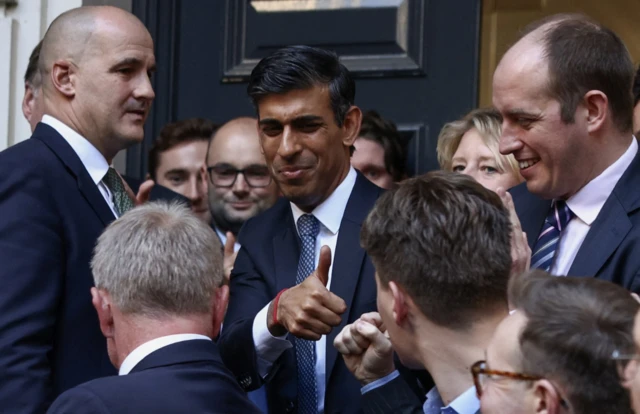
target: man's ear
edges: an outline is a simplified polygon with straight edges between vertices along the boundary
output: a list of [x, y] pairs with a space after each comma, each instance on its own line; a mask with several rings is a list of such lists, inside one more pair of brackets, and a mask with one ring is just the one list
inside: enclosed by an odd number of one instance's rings
[[108, 339], [114, 337], [114, 321], [110, 295], [106, 291], [91, 287], [92, 303], [97, 312], [102, 333]]
[[58, 60], [53, 64], [52, 71], [52, 79], [53, 87], [66, 97], [71, 98], [75, 96], [75, 81], [76, 67], [71, 62], [64, 60]]
[[398, 326], [402, 326], [405, 322], [407, 318], [408, 314], [408, 305], [407, 301], [408, 297], [402, 288], [398, 286], [395, 282], [391, 281], [388, 285], [393, 301], [392, 309], [395, 322]]
[[362, 113], [360, 109], [356, 106], [351, 106], [347, 112], [343, 123], [343, 127], [345, 131], [345, 134], [342, 141], [344, 146], [349, 147], [353, 145], [355, 141], [358, 137], [361, 125], [362, 117]]
[[562, 398], [562, 397], [552, 383], [545, 379], [536, 381], [533, 385], [534, 393], [534, 405], [536, 414], [558, 414], [562, 412], [561, 407], [567, 404]]
[[25, 92], [22, 103], [22, 111], [25, 118], [30, 123], [33, 111], [33, 107], [35, 99], [35, 95], [32, 88], [29, 84], [25, 83]]
[[610, 117], [609, 110], [608, 98], [603, 92], [596, 90], [591, 90], [584, 95], [584, 106], [586, 110], [586, 123], [588, 132], [594, 132], [601, 129], [606, 120]]
[[217, 337], [220, 332], [221, 326], [224, 320], [228, 304], [229, 296], [229, 287], [226, 283], [215, 290], [213, 301], [213, 338]]

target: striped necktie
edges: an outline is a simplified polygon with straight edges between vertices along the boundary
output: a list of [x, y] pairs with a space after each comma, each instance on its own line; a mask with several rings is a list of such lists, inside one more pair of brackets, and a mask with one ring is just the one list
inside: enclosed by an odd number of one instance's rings
[[103, 181], [112, 193], [115, 209], [119, 217], [135, 206], [134, 202], [126, 191], [123, 181], [116, 171], [116, 170], [110, 167], [107, 173], [103, 179]]
[[[296, 338], [295, 345], [297, 363], [298, 385], [298, 414], [316, 414], [318, 410], [317, 397], [317, 390], [315, 364], [316, 363], [315, 346], [315, 342], [313, 341]], [[320, 224], [316, 217], [310, 214], [305, 214], [299, 217], [297, 224], [299, 234], [301, 241], [301, 251], [296, 280], [296, 284], [300, 284], [314, 271], [315, 253], [315, 247], [316, 239], [319, 233]]]
[[549, 271], [553, 262], [561, 233], [574, 215], [567, 205], [565, 201], [561, 200], [554, 200], [552, 204], [542, 230], [534, 247], [534, 252], [531, 258], [531, 268], [538, 268], [545, 271]]

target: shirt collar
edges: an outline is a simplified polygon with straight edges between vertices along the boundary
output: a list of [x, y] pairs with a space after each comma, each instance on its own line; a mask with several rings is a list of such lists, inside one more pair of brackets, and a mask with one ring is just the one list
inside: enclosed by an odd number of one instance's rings
[[632, 162], [638, 151], [638, 143], [634, 137], [631, 143], [623, 155], [606, 169], [598, 176], [585, 185], [584, 187], [566, 201], [567, 205], [578, 218], [590, 226], [596, 218], [621, 177]]
[[85, 138], [77, 132], [62, 122], [50, 115], [44, 115], [41, 122], [50, 126], [56, 130], [67, 142], [78, 156], [85, 168], [96, 185], [102, 180], [108, 171], [109, 165], [103, 155]]
[[426, 395], [427, 400], [425, 401], [424, 408], [424, 413], [431, 413], [435, 412], [439, 413], [444, 409], [449, 407], [459, 414], [474, 414], [478, 412], [480, 408], [480, 403], [477, 397], [475, 387], [471, 387], [451, 402], [448, 406], [444, 406], [444, 403], [436, 387], [434, 387]]
[[211, 338], [203, 335], [195, 334], [175, 334], [156, 338], [141, 345], [134, 349], [125, 359], [122, 363], [119, 370], [119, 375], [127, 375], [139, 362], [152, 353], [162, 348], [172, 344], [189, 340], [207, 340], [211, 341]]
[[[353, 167], [350, 167], [347, 175], [334, 191], [324, 202], [319, 205], [311, 212], [325, 228], [334, 235], [338, 232], [347, 204], [356, 181], [357, 175]], [[297, 223], [299, 217], [306, 213], [293, 203], [290, 203], [295, 223]]]

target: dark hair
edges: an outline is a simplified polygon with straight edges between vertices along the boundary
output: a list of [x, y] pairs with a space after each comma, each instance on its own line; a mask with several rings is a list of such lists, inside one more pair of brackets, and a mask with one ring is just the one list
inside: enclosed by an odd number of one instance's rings
[[365, 221], [361, 233], [361, 244], [371, 258], [383, 287], [393, 280], [408, 292], [427, 318], [436, 324], [453, 329], [463, 330], [500, 309], [507, 310], [507, 289], [511, 266], [509, 217], [499, 197], [467, 175], [442, 171], [437, 171], [401, 182], [399, 186], [381, 196]]
[[525, 374], [541, 376], [560, 385], [575, 413], [632, 413], [628, 393], [621, 385], [616, 362], [611, 359], [614, 350], [626, 355], [636, 351], [632, 334], [635, 318], [640, 306], [627, 290], [610, 282], [588, 277], [555, 277], [537, 269], [513, 279], [509, 288], [509, 299], [518, 312], [523, 312], [527, 320], [519, 339], [522, 357], [522, 369]]
[[346, 67], [340, 63], [338, 57], [334, 52], [307, 46], [291, 46], [278, 50], [269, 56], [262, 59], [252, 71], [247, 89], [248, 94], [256, 107], [262, 97], [274, 94], [284, 94], [294, 90], [306, 89], [319, 85], [327, 85], [329, 89], [330, 102], [337, 126], [342, 126], [346, 115], [355, 100], [355, 83]]
[[165, 125], [160, 132], [159, 136], [153, 144], [149, 153], [148, 168], [149, 174], [154, 181], [156, 178], [156, 173], [159, 166], [160, 154], [180, 144], [196, 141], [203, 141], [208, 142], [218, 127], [218, 125], [209, 120], [201, 118], [190, 118]]
[[608, 99], [613, 121], [621, 132], [626, 132], [632, 129], [633, 100], [631, 92], [634, 70], [630, 55], [622, 40], [612, 31], [586, 16], [578, 14], [559, 14], [533, 23], [525, 29], [523, 37], [538, 29], [542, 31], [541, 40], [548, 63], [550, 80], [548, 88], [551, 95], [561, 103], [561, 119], [566, 123], [573, 123], [575, 112], [587, 92], [591, 90], [598, 90], [604, 93]]
[[26, 71], [25, 70], [24, 79], [25, 83], [29, 84], [32, 88], [36, 89], [41, 86], [41, 77], [38, 68], [38, 64], [41, 50], [42, 46], [42, 39], [34, 48], [31, 53]]
[[632, 91], [634, 100], [633, 102], [634, 104], [634, 108], [640, 101], [640, 64], [635, 74]]
[[359, 136], [363, 138], [377, 143], [382, 146], [384, 153], [385, 168], [392, 177], [394, 181], [398, 182], [405, 178], [406, 174], [407, 148], [407, 142], [398, 131], [396, 126], [392, 121], [383, 119], [375, 110], [370, 110], [363, 114], [362, 122]]

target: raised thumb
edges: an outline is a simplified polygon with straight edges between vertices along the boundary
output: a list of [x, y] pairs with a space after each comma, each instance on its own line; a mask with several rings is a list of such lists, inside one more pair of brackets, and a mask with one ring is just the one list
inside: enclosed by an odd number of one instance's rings
[[319, 258], [318, 265], [315, 273], [317, 278], [321, 281], [324, 286], [326, 287], [328, 283], [329, 274], [329, 270], [331, 266], [331, 262], [332, 260], [331, 255], [331, 251], [329, 247], [325, 245], [321, 247]]

